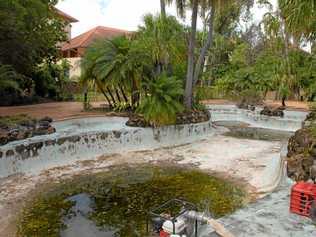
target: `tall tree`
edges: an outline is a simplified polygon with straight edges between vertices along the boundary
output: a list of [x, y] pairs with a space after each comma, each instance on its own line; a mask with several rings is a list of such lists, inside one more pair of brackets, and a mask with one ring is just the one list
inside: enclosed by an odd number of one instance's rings
[[194, 65], [195, 61], [194, 58], [196, 43], [196, 34], [197, 26], [198, 6], [198, 0], [193, 0], [192, 5], [192, 10], [191, 29], [189, 41], [188, 56], [188, 60], [187, 73], [185, 90], [184, 97], [184, 102], [187, 109], [192, 109], [193, 99], [193, 85], [194, 69]]
[[[192, 109], [193, 101], [193, 92], [194, 86], [198, 79], [200, 75], [201, 69], [204, 62], [205, 57], [208, 50], [212, 44], [213, 40], [214, 23], [215, 17], [216, 12], [220, 13], [220, 10], [230, 4], [235, 4], [242, 7], [245, 3], [249, 7], [253, 4], [253, 0], [248, 0], [238, 1], [228, 0], [224, 1], [220, 0], [175, 0], [179, 15], [182, 16], [184, 15], [185, 11], [188, 7], [192, 9], [191, 24], [191, 29], [189, 40], [188, 57], [188, 61], [186, 82], [184, 98], [184, 102], [187, 109]], [[198, 14], [199, 10], [203, 11], [211, 11], [209, 15], [208, 24], [208, 36], [201, 50], [197, 61], [195, 61], [196, 41], [197, 26], [197, 22]], [[167, 3], [169, 4], [173, 2], [172, 0], [168, 0]]]
[[9, 1], [0, 1], [0, 63], [10, 65], [19, 73], [31, 77], [36, 67], [46, 59], [48, 60], [52, 60], [58, 56], [58, 52], [57, 43], [65, 40], [66, 36], [64, 29], [65, 24], [56, 14], [53, 7], [57, 2], [57, 0], [11, 0]]
[[162, 17], [166, 17], [166, 4], [165, 0], [160, 0], [161, 11], [161, 15]]
[[278, 0], [280, 10], [289, 29], [293, 33], [302, 33], [308, 39], [316, 37], [316, 0]]

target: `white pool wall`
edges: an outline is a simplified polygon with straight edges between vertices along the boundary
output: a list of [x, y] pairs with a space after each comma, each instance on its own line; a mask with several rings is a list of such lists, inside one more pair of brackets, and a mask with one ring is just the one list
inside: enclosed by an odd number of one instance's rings
[[[134, 151], [138, 151], [163, 147], [179, 145], [196, 141], [212, 133], [213, 129], [210, 121], [196, 124], [168, 126], [153, 129], [151, 128], [137, 128], [125, 127], [125, 124], [122, 129], [111, 130], [107, 127], [103, 127], [102, 119], [89, 118], [83, 119], [80, 125], [80, 120], [72, 121], [65, 121], [65, 123], [60, 123], [57, 127], [57, 133], [49, 136], [44, 136], [8, 144], [0, 147], [0, 178], [20, 173], [27, 174], [36, 174], [46, 169], [73, 164], [77, 161], [90, 160], [103, 155]], [[90, 132], [88, 128], [91, 121], [98, 123], [92, 127]], [[70, 132], [67, 128], [68, 125], [73, 128]], [[75, 129], [77, 123], [81, 127]]]
[[217, 131], [212, 125], [213, 121], [237, 121], [247, 123], [251, 126], [286, 131], [295, 131], [300, 128], [307, 114], [306, 112], [286, 111], [283, 118], [260, 115], [260, 107], [253, 111], [244, 110], [232, 105], [212, 105], [207, 107], [211, 113], [211, 120], [207, 122], [195, 124], [167, 126], [153, 129], [151, 128], [137, 128], [129, 127], [125, 125], [127, 118], [115, 117], [93, 117], [74, 119], [58, 122], [53, 124], [57, 130], [55, 134], [35, 137], [20, 141], [16, 141], [0, 147], [0, 178], [21, 173], [26, 174], [36, 174], [46, 169], [73, 164], [78, 161], [90, 160], [103, 155], [107, 155], [132, 151], [138, 151], [180, 145], [193, 142], [208, 137], [208, 139]]
[[289, 110], [284, 111], [284, 117], [275, 117], [260, 115], [260, 111], [264, 108], [256, 107], [255, 111], [240, 109], [234, 105], [208, 105], [207, 107], [212, 115], [211, 121], [234, 121], [243, 122], [248, 124], [253, 127], [265, 128], [292, 132], [297, 130], [302, 127], [302, 123], [305, 119], [308, 113], [300, 111], [287, 111]]

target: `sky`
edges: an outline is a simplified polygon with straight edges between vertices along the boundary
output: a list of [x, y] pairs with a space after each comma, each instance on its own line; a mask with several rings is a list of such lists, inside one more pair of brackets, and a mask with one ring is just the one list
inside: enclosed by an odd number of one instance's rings
[[[134, 31], [142, 22], [143, 16], [147, 13], [158, 14], [160, 10], [160, 0], [61, 0], [56, 7], [79, 20], [79, 22], [73, 24], [72, 33], [73, 37], [85, 32], [97, 26], [105, 26]], [[255, 6], [252, 12], [256, 22], [259, 22], [266, 10]], [[176, 11], [174, 6], [170, 6], [167, 10], [168, 14], [176, 15]], [[187, 25], [190, 19], [188, 15], [186, 22]]]

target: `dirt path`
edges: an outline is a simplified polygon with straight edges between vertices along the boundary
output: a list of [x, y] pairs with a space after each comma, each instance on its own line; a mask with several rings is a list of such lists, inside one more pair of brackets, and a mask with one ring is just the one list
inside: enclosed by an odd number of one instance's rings
[[[37, 118], [41, 118], [45, 116], [51, 117], [55, 120], [60, 120], [77, 117], [99, 115], [105, 115], [104, 113], [98, 112], [89, 112], [83, 111], [83, 106], [81, 102], [55, 102], [53, 103], [48, 103], [32, 105], [22, 106], [0, 107], [0, 116], [4, 116], [20, 114], [27, 114], [33, 117]], [[307, 111], [308, 109], [308, 103], [304, 102], [294, 101], [287, 101], [288, 109]], [[226, 100], [207, 100], [203, 102], [206, 104], [234, 104], [234, 102]], [[276, 106], [280, 106], [282, 102], [278, 101], [266, 101], [266, 105]], [[91, 105], [95, 107], [100, 107], [104, 102], [95, 102]]]
[[[288, 110], [289, 110], [308, 111], [309, 109], [308, 103], [307, 102], [297, 101], [286, 101], [286, 105]], [[202, 102], [205, 104], [227, 104], [229, 105], [236, 104], [235, 102], [227, 100], [216, 99], [214, 100], [206, 100]], [[282, 105], [282, 102], [280, 101], [271, 100], [267, 100], [263, 102], [266, 104], [264, 105], [276, 107]]]
[[[39, 118], [46, 116], [52, 117], [55, 120], [60, 120], [68, 118], [86, 116], [95, 115], [99, 115], [103, 113], [97, 112], [89, 112], [83, 111], [83, 107], [82, 103], [78, 102], [55, 102], [53, 103], [48, 103], [32, 105], [22, 106], [0, 107], [0, 116], [7, 116], [19, 114], [27, 114], [32, 117]], [[98, 107], [103, 103], [98, 102], [91, 104], [96, 107]]]

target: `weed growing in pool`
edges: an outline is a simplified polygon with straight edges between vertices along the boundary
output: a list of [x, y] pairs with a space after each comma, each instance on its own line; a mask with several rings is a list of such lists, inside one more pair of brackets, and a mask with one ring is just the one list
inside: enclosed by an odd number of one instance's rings
[[62, 221], [62, 217], [68, 213], [73, 204], [72, 202], [68, 201], [62, 196], [55, 196], [53, 197], [40, 197], [34, 200], [32, 204], [28, 207], [23, 210], [21, 219], [20, 219], [18, 227], [18, 236], [29, 237], [36, 237], [34, 236], [43, 237], [59, 237], [59, 233], [61, 229], [65, 227]]

